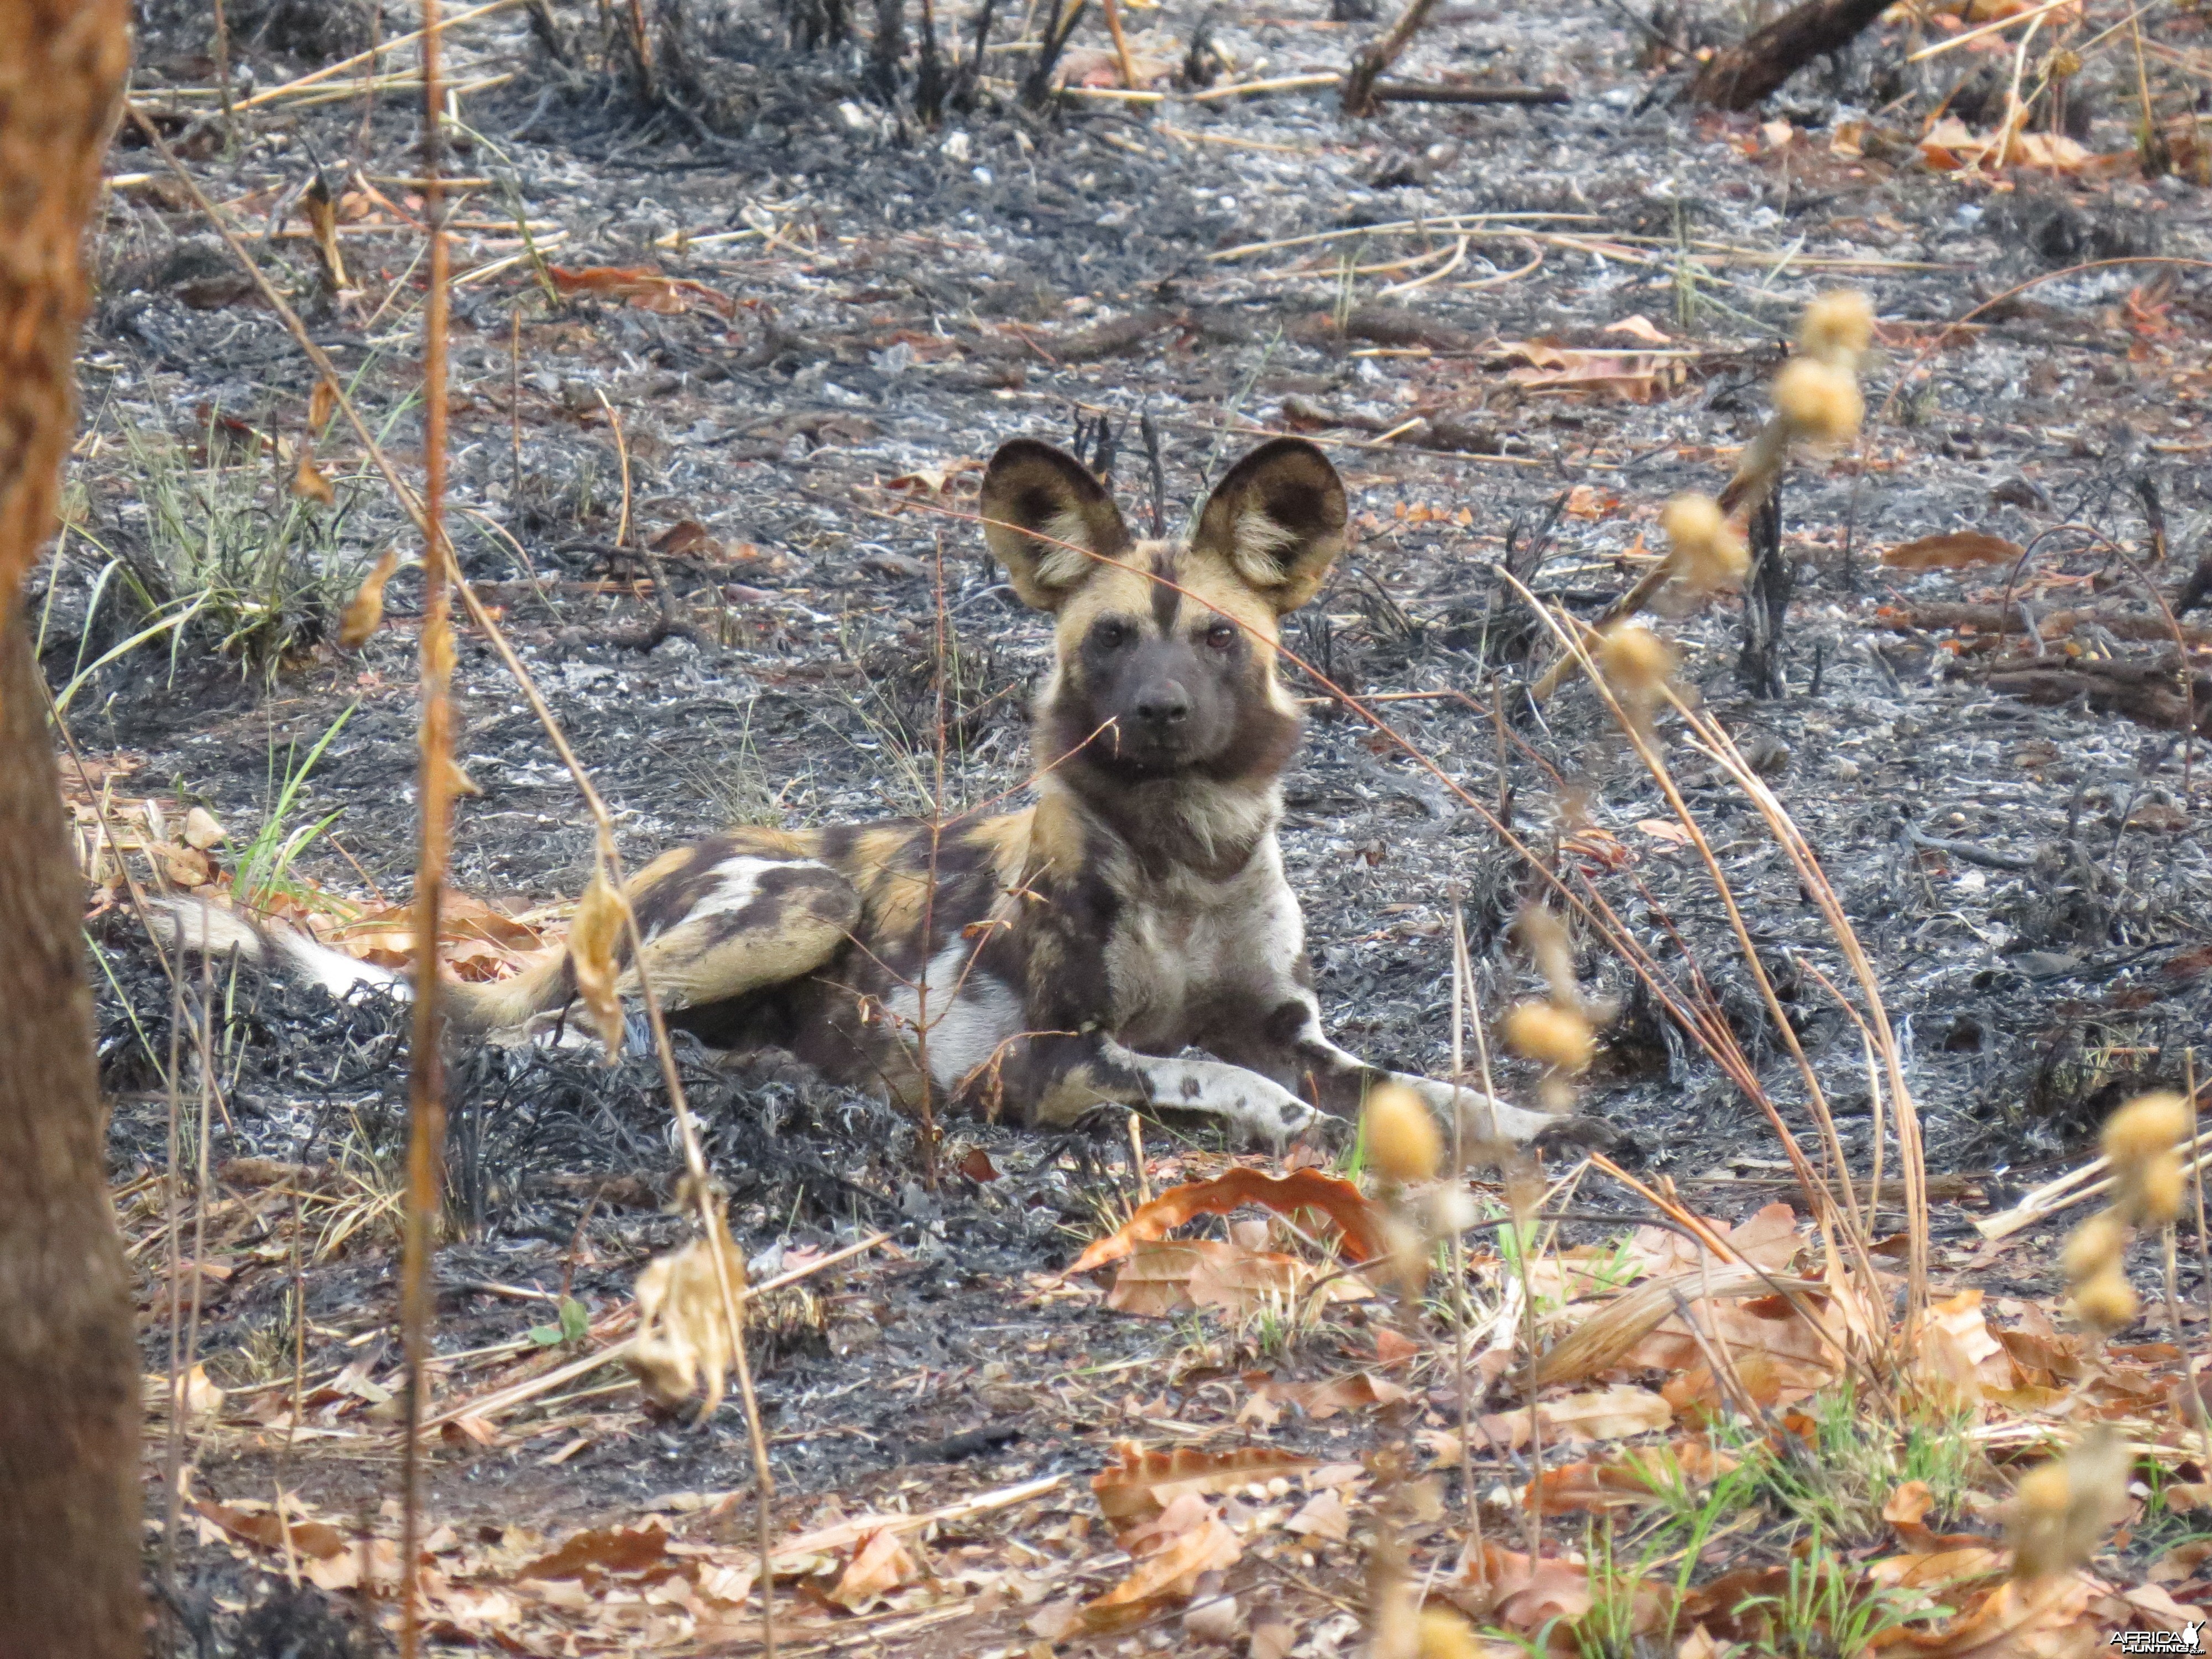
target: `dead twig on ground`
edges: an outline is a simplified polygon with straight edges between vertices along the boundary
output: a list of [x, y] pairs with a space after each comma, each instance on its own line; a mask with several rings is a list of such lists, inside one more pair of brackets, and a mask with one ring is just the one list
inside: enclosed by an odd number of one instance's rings
[[1388, 32], [1357, 56], [1342, 84], [1341, 107], [1346, 115], [1357, 117], [1373, 114], [1377, 100], [1375, 94], [1376, 82], [1412, 41], [1435, 8], [1436, 0], [1409, 0]]

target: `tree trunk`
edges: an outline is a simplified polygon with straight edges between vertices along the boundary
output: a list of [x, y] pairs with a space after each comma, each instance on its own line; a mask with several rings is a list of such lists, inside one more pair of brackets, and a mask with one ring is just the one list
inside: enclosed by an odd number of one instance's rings
[[118, 1659], [143, 1651], [139, 1598], [138, 1371], [127, 1276], [106, 1194], [104, 1135], [80, 932], [82, 889], [65, 843], [44, 699], [20, 610], [21, 579], [52, 532], [60, 472], [74, 425], [71, 361], [87, 295], [81, 245], [129, 52], [123, 0], [0, 0], [0, 1659]]
[[1797, 70], [1816, 57], [1836, 51], [1850, 42], [1884, 12], [1892, 0], [1806, 0], [1740, 44], [1717, 52], [1700, 70], [1687, 91], [1690, 100], [1733, 111], [1747, 111], [1774, 93]]

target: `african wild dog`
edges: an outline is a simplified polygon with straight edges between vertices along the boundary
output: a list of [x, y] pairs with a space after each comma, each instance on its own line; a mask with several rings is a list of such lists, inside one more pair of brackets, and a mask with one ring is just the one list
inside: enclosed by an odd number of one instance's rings
[[[782, 1048], [839, 1081], [880, 1091], [912, 1110], [925, 1097], [1064, 1127], [1103, 1107], [1212, 1116], [1249, 1137], [1279, 1143], [1323, 1112], [1350, 1116], [1370, 1085], [1388, 1077], [1330, 1042], [1321, 1026], [1297, 902], [1285, 882], [1276, 836], [1282, 774], [1299, 739], [1300, 716], [1277, 673], [1278, 619], [1314, 597], [1344, 542], [1346, 498], [1336, 471], [1312, 444], [1279, 438], [1243, 457], [1211, 495], [1188, 542], [1135, 540], [1100, 482], [1068, 455], [1034, 440], [1008, 441], [993, 458], [981, 487], [987, 542], [1022, 600], [1055, 617], [1055, 664], [1036, 705], [1036, 803], [1023, 811], [945, 823], [896, 821], [810, 830], [735, 830], [661, 855], [629, 883], [652, 984], [676, 1025], [719, 1049]], [[574, 974], [564, 954], [504, 981], [448, 987], [455, 1023], [480, 1032], [519, 1032], [573, 1000]], [[1472, 1139], [1523, 1141], [1555, 1120], [1460, 1090]], [[1453, 1088], [1401, 1076], [1441, 1114], [1454, 1109]], [[309, 946], [279, 939], [284, 954], [303, 960]]]

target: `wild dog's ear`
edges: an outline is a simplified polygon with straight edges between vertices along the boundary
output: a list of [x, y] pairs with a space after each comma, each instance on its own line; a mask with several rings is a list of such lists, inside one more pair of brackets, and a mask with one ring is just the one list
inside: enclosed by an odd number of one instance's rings
[[1334, 467], [1316, 446], [1300, 439], [1278, 438], [1255, 449], [1235, 465], [1212, 494], [1200, 516], [1194, 544], [1224, 556], [1241, 577], [1270, 600], [1279, 615], [1295, 610], [1313, 598], [1343, 544], [1347, 514], [1346, 492]]
[[1017, 439], [1000, 446], [988, 465], [981, 490], [987, 543], [1023, 601], [1042, 611], [1054, 611], [1091, 574], [1097, 562], [1078, 549], [1115, 558], [1127, 550], [1132, 538], [1115, 504], [1097, 478], [1077, 460], [1054, 447], [1035, 440]]

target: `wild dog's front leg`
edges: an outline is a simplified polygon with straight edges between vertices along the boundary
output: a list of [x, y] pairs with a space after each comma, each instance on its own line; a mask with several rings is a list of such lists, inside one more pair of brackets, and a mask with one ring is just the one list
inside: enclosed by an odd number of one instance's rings
[[1417, 1092], [1447, 1126], [1458, 1113], [1468, 1144], [1526, 1143], [1545, 1131], [1559, 1129], [1564, 1121], [1551, 1115], [1517, 1108], [1478, 1091], [1372, 1066], [1336, 1045], [1325, 1035], [1312, 994], [1301, 989], [1285, 993], [1261, 1018], [1234, 1023], [1207, 1042], [1213, 1051], [1294, 1089], [1310, 1092], [1332, 1116], [1356, 1117], [1369, 1091], [1382, 1083], [1398, 1083]]
[[1005, 1066], [1006, 1081], [1017, 1098], [1026, 1101], [1031, 1126], [1071, 1127], [1100, 1106], [1214, 1116], [1249, 1139], [1279, 1146], [1306, 1128], [1316, 1119], [1315, 1110], [1279, 1084], [1251, 1070], [1218, 1060], [1170, 1059], [1141, 1054], [1102, 1034], [1067, 1035], [1041, 1034], [1020, 1038]]

